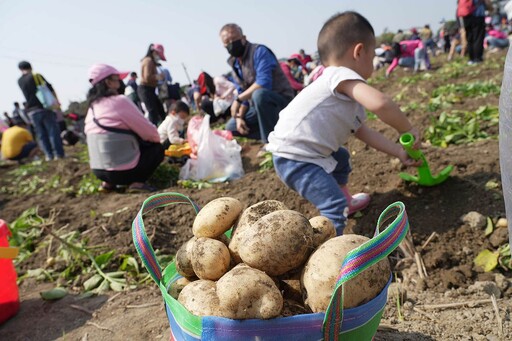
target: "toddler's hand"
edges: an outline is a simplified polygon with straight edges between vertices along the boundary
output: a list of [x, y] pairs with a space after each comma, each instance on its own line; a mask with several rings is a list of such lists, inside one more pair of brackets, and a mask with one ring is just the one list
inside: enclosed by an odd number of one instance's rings
[[411, 167], [411, 166], [416, 167], [418, 167], [422, 165], [422, 161], [421, 159], [415, 160], [409, 157], [409, 156], [406, 151], [402, 148], [399, 153], [398, 156], [398, 157], [402, 163], [403, 164], [406, 166]]
[[418, 130], [417, 128], [413, 127], [412, 129], [407, 132], [413, 135], [415, 140], [414, 145], [414, 149], [420, 149], [421, 145], [421, 138], [422, 138], [421, 134]]

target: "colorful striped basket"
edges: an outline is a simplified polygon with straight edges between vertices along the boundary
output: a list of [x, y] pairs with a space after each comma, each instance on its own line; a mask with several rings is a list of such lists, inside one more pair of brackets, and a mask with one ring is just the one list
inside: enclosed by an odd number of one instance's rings
[[[191, 204], [196, 213], [201, 209], [187, 196], [177, 193], [164, 193], [154, 195], [145, 200], [132, 225], [133, 240], [138, 253], [150, 274], [159, 287], [163, 296], [171, 329], [171, 340], [279, 340], [305, 340], [371, 340], [377, 330], [387, 299], [387, 290], [392, 277], [379, 295], [369, 302], [355, 308], [343, 309], [343, 284], [377, 262], [386, 257], [395, 249], [407, 234], [409, 226], [404, 204], [400, 202], [393, 203], [386, 208], [379, 217], [374, 237], [364, 244], [348, 253], [342, 265], [339, 277], [326, 313], [305, 314], [268, 320], [238, 320], [209, 316], [203, 317], [193, 315], [168, 293], [169, 285], [181, 277], [177, 272], [174, 261], [162, 271], [145, 231], [143, 217], [153, 209], [174, 204]], [[387, 227], [381, 232], [383, 226]]]

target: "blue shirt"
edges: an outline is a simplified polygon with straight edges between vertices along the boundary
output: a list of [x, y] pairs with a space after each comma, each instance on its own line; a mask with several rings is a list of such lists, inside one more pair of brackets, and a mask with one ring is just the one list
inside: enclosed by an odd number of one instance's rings
[[[268, 90], [272, 90], [272, 73], [275, 67], [278, 66], [277, 60], [271, 51], [267, 48], [265, 46], [259, 45], [256, 49], [254, 53], [254, 60], [253, 62], [256, 76], [255, 79], [255, 83]], [[235, 59], [234, 66], [238, 75], [243, 79], [241, 67], [239, 63], [238, 59]], [[235, 83], [237, 85], [237, 89], [240, 94], [244, 89], [241, 88], [239, 84]]]

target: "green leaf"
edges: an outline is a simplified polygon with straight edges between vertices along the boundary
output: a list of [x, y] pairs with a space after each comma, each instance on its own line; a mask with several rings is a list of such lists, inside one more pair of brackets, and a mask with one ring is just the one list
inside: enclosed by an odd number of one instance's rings
[[483, 268], [484, 271], [487, 272], [491, 271], [497, 267], [498, 263], [499, 252], [492, 252], [486, 249], [486, 250], [481, 251], [478, 255], [474, 260], [475, 265]]
[[66, 289], [61, 287], [57, 287], [47, 291], [41, 292], [40, 293], [42, 299], [47, 300], [57, 300], [62, 298], [67, 295], [67, 291]]
[[126, 273], [125, 271], [117, 271], [115, 272], [109, 272], [104, 274], [107, 276], [113, 278], [119, 278], [123, 277]]
[[506, 257], [506, 256], [510, 257], [512, 256], [511, 251], [510, 244], [508, 243], [501, 246], [500, 245], [499, 251], [500, 255]]
[[40, 268], [36, 269], [29, 269], [26, 274], [28, 278], [29, 277], [38, 277], [44, 274], [44, 269]]
[[100, 281], [104, 278], [101, 275], [97, 274], [96, 274], [83, 283], [84, 289], [87, 291], [89, 291], [97, 287], [102, 282]]
[[106, 280], [103, 280], [99, 286], [99, 287], [94, 290], [96, 293], [101, 294], [109, 290], [110, 286], [110, 282], [105, 279]]
[[86, 292], [85, 292], [79, 295], [78, 294], [78, 299], [85, 299], [93, 297], [95, 294], [94, 292], [90, 291]]
[[112, 251], [96, 256], [95, 259], [96, 263], [102, 268], [104, 268], [109, 262], [113, 256], [115, 252], [115, 250], [112, 250]]
[[440, 115], [439, 119], [439, 123], [442, 124], [444, 124], [446, 120], [447, 116], [446, 112], [442, 112]]
[[131, 256], [126, 255], [124, 258], [122, 263], [120, 267], [119, 266], [119, 270], [125, 271], [134, 272], [137, 274], [139, 273], [139, 267], [137, 262], [135, 258]]
[[489, 217], [487, 217], [487, 225], [485, 231], [485, 235], [486, 237], [493, 233], [493, 229], [494, 231], [494, 226], [491, 218]]
[[125, 285], [118, 282], [110, 282], [110, 288], [115, 291], [124, 291]]

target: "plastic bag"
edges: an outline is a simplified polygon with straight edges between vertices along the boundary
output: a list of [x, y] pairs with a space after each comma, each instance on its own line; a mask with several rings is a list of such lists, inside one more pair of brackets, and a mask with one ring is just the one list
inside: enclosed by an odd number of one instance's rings
[[[202, 120], [198, 132], [193, 136], [187, 136], [190, 144], [197, 148], [197, 158], [187, 160], [186, 164], [181, 168], [179, 177], [184, 180], [189, 179], [197, 181], [201, 180], [213, 182], [220, 182], [241, 178], [244, 174], [241, 157], [241, 146], [234, 140], [229, 140], [214, 133], [209, 127], [210, 116], [206, 115]], [[199, 123], [198, 120], [192, 121], [192, 126]]]
[[213, 101], [214, 114], [217, 116], [221, 115], [222, 114], [230, 107], [232, 103], [224, 99], [219, 98], [215, 98]]
[[[199, 135], [201, 127], [203, 120], [202, 116], [197, 115], [192, 117], [189, 121], [187, 125], [187, 140], [190, 146], [191, 150], [190, 156], [193, 160], [197, 158], [197, 153], [199, 141]], [[232, 140], [233, 136], [232, 132], [227, 130], [213, 130], [214, 134], [222, 137], [228, 140]]]
[[499, 139], [500, 159], [502, 186], [508, 224], [510, 245], [512, 245], [512, 166], [512, 157], [510, 153], [512, 142], [512, 49], [509, 49], [505, 64], [504, 73], [499, 105], [500, 114], [499, 131]]
[[48, 87], [41, 75], [35, 73], [34, 78], [36, 85], [37, 90], [36, 91], [36, 96], [39, 101], [45, 109], [52, 109], [58, 106], [58, 102], [54, 95]]

